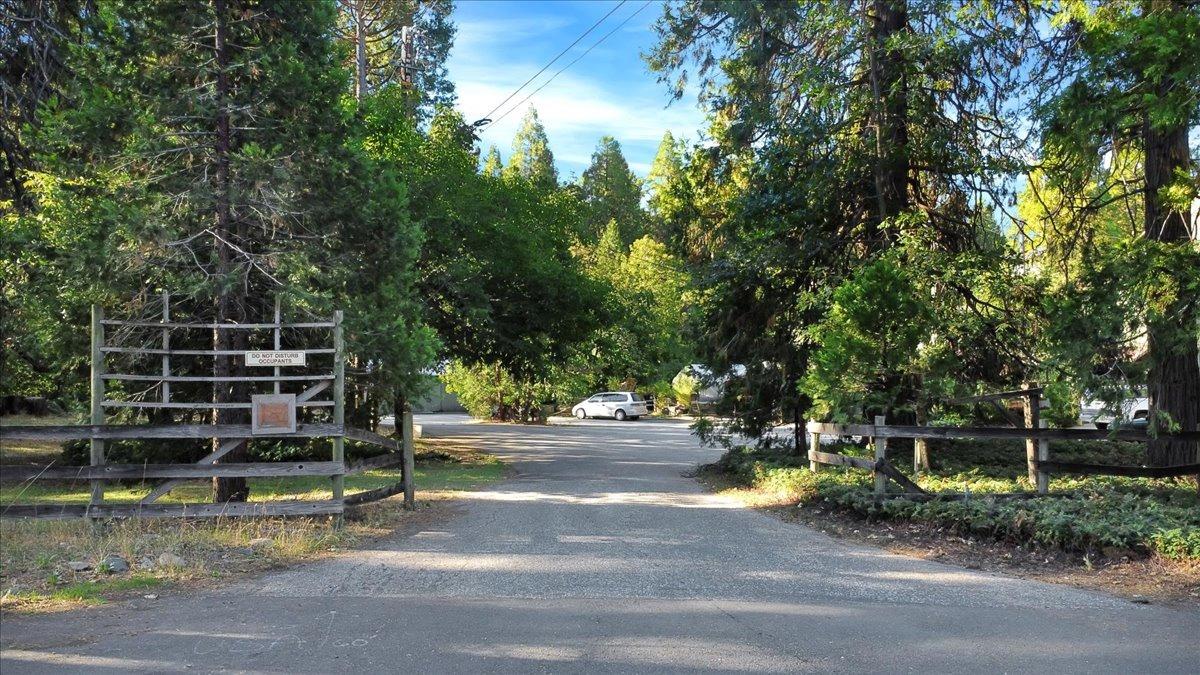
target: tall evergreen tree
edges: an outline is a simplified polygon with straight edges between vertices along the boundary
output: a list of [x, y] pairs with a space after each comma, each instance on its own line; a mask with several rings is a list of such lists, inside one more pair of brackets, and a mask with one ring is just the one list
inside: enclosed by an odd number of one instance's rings
[[[739, 407], [751, 433], [780, 418], [797, 419], [806, 402], [794, 392], [818, 343], [803, 331], [826, 313], [833, 289], [852, 280], [853, 271], [903, 244], [914, 257], [932, 253], [968, 256], [991, 230], [975, 215], [981, 194], [1005, 204], [1006, 176], [1024, 166], [1010, 122], [1015, 84], [1030, 71], [1011, 65], [1023, 62], [1030, 16], [1015, 2], [977, 12], [959, 11], [943, 0], [866, 0], [840, 3], [710, 2], [695, 0], [667, 6], [657, 28], [662, 39], [647, 59], [680, 96], [686, 82], [697, 83], [711, 114], [713, 144], [693, 157], [697, 228], [675, 234], [688, 238], [678, 248], [690, 248], [703, 232], [712, 261], [696, 276], [705, 280], [709, 359], [716, 365], [745, 363], [757, 400]], [[1028, 345], [1020, 314], [959, 279], [937, 284], [938, 297], [992, 321], [992, 330], [974, 334], [988, 342], [973, 351], [994, 355], [1004, 365], [963, 371], [968, 377], [997, 378], [1011, 385], [1026, 375], [1012, 345]], [[897, 414], [907, 415], [920, 395], [921, 381], [881, 381], [871, 386], [909, 389], [894, 399]], [[850, 416], [871, 415], [868, 410], [845, 410]]]
[[520, 126], [513, 140], [513, 152], [504, 171], [505, 176], [521, 178], [528, 181], [537, 188], [543, 190], [551, 190], [558, 187], [558, 177], [553, 155], [549, 147], [548, 139], [534, 107], [530, 106], [523, 118]]
[[[1115, 203], [1141, 205], [1140, 223], [1128, 217], [1127, 224], [1140, 227], [1140, 241], [1132, 242], [1124, 253], [1097, 264], [1080, 278], [1084, 291], [1107, 285], [1106, 276], [1119, 281], [1105, 297], [1092, 297], [1085, 310], [1089, 316], [1104, 316], [1123, 333], [1113, 337], [1127, 344], [1130, 324], [1144, 328], [1146, 336], [1147, 381], [1153, 429], [1200, 427], [1200, 313], [1195, 297], [1200, 290], [1200, 255], [1193, 241], [1197, 229], [1192, 217], [1200, 172], [1194, 148], [1189, 147], [1189, 134], [1200, 122], [1200, 58], [1195, 50], [1182, 47], [1200, 41], [1200, 5], [1165, 0], [1117, 2], [1094, 5], [1069, 4], [1055, 22], [1072, 35], [1073, 55], [1082, 66], [1045, 112], [1045, 176], [1060, 193], [1092, 195], [1091, 201], [1078, 200], [1050, 215], [1049, 221], [1065, 236], [1078, 240], [1088, 225]], [[1200, 443], [1162, 439], [1148, 443], [1148, 461], [1162, 466], [1200, 461]], [[1141, 171], [1116, 171], [1122, 158], [1141, 155]], [[1149, 287], [1159, 289], [1139, 302], [1114, 303], [1113, 293], [1130, 299]], [[1112, 308], [1133, 308], [1134, 315], [1112, 312]], [[1143, 262], [1135, 267], [1124, 264], [1135, 257]]]
[[[317, 272], [325, 254], [318, 244], [337, 238], [336, 220], [325, 217], [345, 203], [336, 187], [355, 161], [344, 149], [344, 120], [338, 103], [346, 75], [328, 38], [335, 19], [332, 6], [295, 3], [285, 0], [140, 3], [111, 0], [96, 8], [93, 40], [73, 54], [73, 77], [60, 104], [46, 114], [39, 142], [47, 170], [38, 186], [43, 218], [58, 229], [87, 233], [95, 238], [91, 297], [128, 307], [129, 298], [159, 286], [186, 298], [186, 313], [218, 322], [255, 322], [268, 315], [273, 296], [302, 288], [304, 293], [330, 286]], [[214, 404], [248, 400], [249, 392], [241, 359], [219, 355], [211, 373], [227, 379], [211, 387]], [[247, 348], [247, 331], [216, 330], [210, 346], [230, 353]], [[219, 479], [214, 486], [217, 501], [246, 499], [245, 479]], [[246, 422], [242, 410], [218, 409], [217, 423]], [[230, 462], [244, 458], [244, 445], [226, 457]]]
[[668, 129], [661, 140], [645, 182], [648, 212], [649, 228], [659, 241], [677, 244], [686, 238], [685, 230], [689, 222], [695, 219], [695, 195], [685, 166], [686, 142], [682, 139], [676, 140]]
[[630, 169], [618, 141], [610, 135], [600, 139], [589, 166], [580, 177], [580, 196], [590, 209], [585, 229], [594, 238], [598, 237], [610, 222], [615, 221], [620, 229], [620, 239], [626, 247], [645, 232], [645, 215], [641, 207], [641, 182]]

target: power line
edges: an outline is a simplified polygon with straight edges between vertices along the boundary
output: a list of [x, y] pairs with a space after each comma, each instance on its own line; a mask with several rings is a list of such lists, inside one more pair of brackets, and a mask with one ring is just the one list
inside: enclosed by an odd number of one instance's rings
[[487, 119], [495, 112], [544, 72], [560, 58], [570, 50], [595, 29], [618, 9], [625, 4], [628, 0], [622, 0], [615, 6], [598, 20], [574, 41], [560, 52], [549, 62], [523, 84], [511, 93], [502, 101], [490, 111], [484, 115], [482, 119]]
[[559, 75], [580, 60], [596, 47], [612, 35], [653, 2], [653, 0], [648, 0], [641, 7], [627, 17], [613, 29], [598, 40], [576, 58], [552, 75], [549, 79], [494, 121], [490, 121], [480, 129], [480, 132], [499, 122], [543, 89]]

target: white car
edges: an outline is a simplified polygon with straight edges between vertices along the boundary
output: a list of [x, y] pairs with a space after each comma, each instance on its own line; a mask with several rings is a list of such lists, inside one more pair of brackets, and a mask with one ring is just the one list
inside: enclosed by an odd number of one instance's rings
[[583, 419], [591, 417], [610, 417], [620, 421], [628, 419], [636, 420], [641, 416], [649, 413], [648, 403], [640, 394], [628, 392], [602, 392], [593, 395], [572, 408], [572, 414], [579, 419]]
[[[1085, 401], [1081, 405], [1080, 424], [1092, 424], [1098, 429], [1106, 429], [1117, 420], [1111, 409], [1101, 400]], [[1149, 402], [1147, 397], [1127, 398], [1120, 405], [1121, 416], [1123, 425], [1138, 425], [1138, 420], [1149, 420]]]

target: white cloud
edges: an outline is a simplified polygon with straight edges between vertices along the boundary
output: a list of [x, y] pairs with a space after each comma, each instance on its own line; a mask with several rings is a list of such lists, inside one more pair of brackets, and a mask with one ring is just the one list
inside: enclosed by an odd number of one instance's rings
[[[677, 136], [695, 137], [704, 120], [700, 111], [682, 101], [666, 108], [666, 92], [658, 96], [646, 91], [631, 91], [623, 93], [567, 71], [517, 109], [511, 109], [545, 80], [540, 79], [503, 106], [492, 118], [500, 120], [488, 127], [481, 136], [485, 145], [494, 144], [506, 153], [527, 107], [532, 104], [537, 109], [557, 158], [565, 163], [587, 163], [596, 144], [603, 135], [612, 135], [622, 143], [636, 170], [644, 174], [650, 158], [630, 156], [637, 147], [648, 145], [656, 146], [667, 129]], [[521, 84], [521, 79], [496, 76], [494, 68], [479, 72], [461, 68], [454, 73], [460, 108], [469, 122], [480, 118]], [[522, 72], [537, 72], [536, 68]]]

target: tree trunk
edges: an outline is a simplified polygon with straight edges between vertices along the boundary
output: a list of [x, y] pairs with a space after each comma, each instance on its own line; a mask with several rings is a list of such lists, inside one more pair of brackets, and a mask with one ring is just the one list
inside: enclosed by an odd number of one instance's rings
[[[1200, 430], [1200, 348], [1196, 337], [1200, 316], [1193, 298], [1178, 298], [1168, 315], [1171, 319], [1148, 325], [1148, 352], [1150, 360], [1148, 391], [1152, 430], [1160, 428], [1159, 413], [1165, 413], [1185, 431]], [[1146, 190], [1144, 201], [1144, 238], [1186, 247], [1191, 235], [1190, 213], [1186, 210], [1177, 210], [1159, 196], [1159, 191], [1172, 183], [1176, 173], [1190, 169], [1188, 130], [1185, 123], [1163, 128], [1154, 126], [1147, 112], [1143, 125]], [[1200, 462], [1200, 442], [1175, 440], [1151, 440], [1147, 445], [1148, 463], [1158, 466]], [[1157, 99], [1164, 100], [1177, 85], [1173, 77], [1162, 77], [1155, 87]], [[1157, 12], [1179, 11], [1179, 6], [1169, 1], [1155, 0], [1146, 9]]]
[[[215, 321], [220, 325], [238, 317], [234, 305], [243, 304], [235, 295], [239, 290], [230, 277], [234, 273], [233, 254], [227, 242], [234, 240], [232, 221], [230, 164], [231, 138], [228, 68], [229, 64], [228, 29], [225, 0], [213, 0], [214, 24], [214, 58], [216, 66], [216, 118], [214, 190], [215, 200], [215, 230], [214, 245], [216, 249], [218, 294]], [[213, 478], [214, 502], [245, 501], [248, 496], [248, 486], [245, 478]], [[242, 383], [213, 382], [213, 399], [216, 404], [246, 400], [246, 385]], [[219, 350], [243, 349], [248, 336], [232, 334], [245, 332], [215, 328], [213, 334], [213, 348]], [[214, 356], [213, 376], [226, 377], [244, 374], [244, 369], [235, 365], [235, 356]], [[214, 409], [214, 424], [244, 423], [244, 410]], [[245, 461], [246, 445], [244, 441], [238, 448], [224, 457], [221, 462]], [[219, 447], [221, 439], [214, 439], [213, 451]]]
[[[1148, 376], [1148, 386], [1152, 428], [1158, 428], [1158, 413], [1166, 413], [1185, 430], [1193, 431], [1200, 428], [1200, 358], [1195, 329], [1200, 316], [1190, 298], [1179, 298], [1169, 314], [1171, 320], [1150, 325], [1148, 332], [1148, 352], [1151, 364]], [[1159, 198], [1158, 190], [1170, 184], [1177, 169], [1186, 169], [1190, 163], [1186, 126], [1157, 130], [1148, 120], [1144, 126], [1146, 191], [1145, 198], [1144, 235], [1147, 239], [1185, 245], [1190, 236], [1190, 213], [1176, 210]], [[1154, 466], [1198, 462], [1198, 443], [1186, 441], [1154, 440], [1148, 444], [1148, 462]]]
[[889, 41], [908, 30], [907, 0], [870, 0], [868, 19], [870, 23], [870, 70], [873, 101], [872, 123], [876, 152], [874, 173], [879, 223], [892, 218], [909, 209], [908, 178], [909, 174], [907, 85], [905, 56], [901, 48], [887, 45]]
[[355, 3], [353, 14], [353, 19], [355, 23], [355, 68], [356, 82], [355, 91], [356, 101], [360, 103], [367, 94], [367, 65], [366, 44], [367, 38], [364, 11], [361, 0]]

